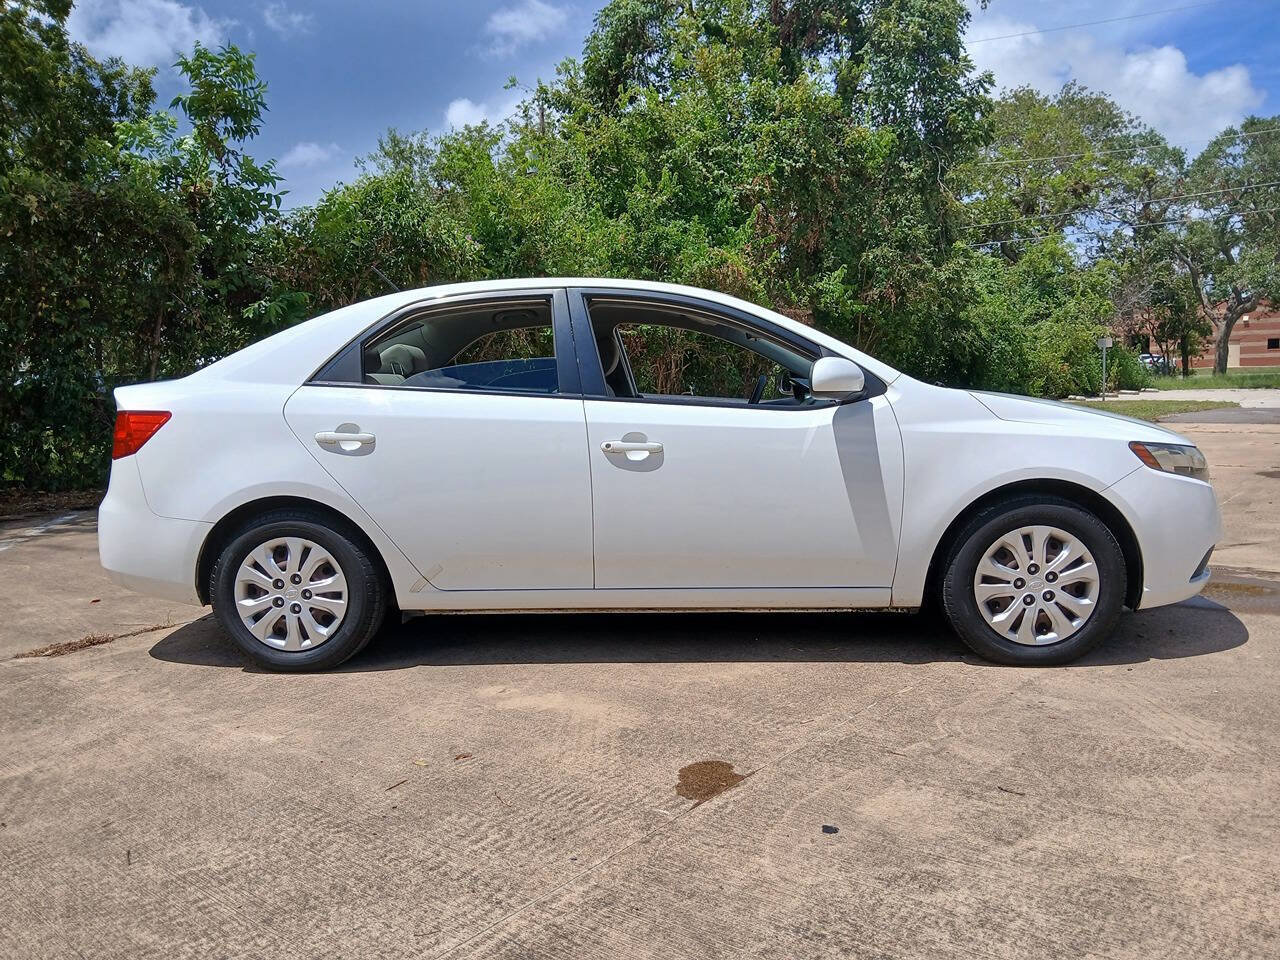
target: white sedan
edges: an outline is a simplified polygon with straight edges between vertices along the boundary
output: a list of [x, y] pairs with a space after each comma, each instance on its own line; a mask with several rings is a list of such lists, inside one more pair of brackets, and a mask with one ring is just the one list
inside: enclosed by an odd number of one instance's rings
[[403, 292], [349, 306], [290, 328], [180, 380], [119, 388], [110, 487], [99, 512], [100, 561], [116, 581], [139, 592], [212, 607], [229, 636], [259, 664], [284, 671], [332, 667], [361, 650], [391, 611], [915, 609], [936, 601], [964, 642], [984, 657], [1010, 664], [1060, 664], [1082, 655], [1112, 632], [1122, 608], [1145, 609], [1189, 598], [1205, 585], [1221, 519], [1202, 453], [1180, 436], [1150, 424], [1057, 403], [927, 385], [797, 321], [725, 295], [667, 284], [597, 279], [485, 281]]

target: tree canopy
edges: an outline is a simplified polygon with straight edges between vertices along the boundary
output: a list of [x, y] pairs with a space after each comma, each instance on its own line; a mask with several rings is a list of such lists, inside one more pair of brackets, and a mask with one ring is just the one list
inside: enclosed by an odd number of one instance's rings
[[[0, 457], [4, 482], [49, 487], [98, 483], [106, 467], [114, 385], [182, 375], [275, 329], [396, 286], [527, 275], [612, 275], [684, 282], [746, 297], [811, 323], [929, 381], [1055, 396], [1102, 388], [1095, 339], [1107, 326], [1136, 343], [1189, 357], [1212, 336], [1226, 365], [1226, 338], [1237, 318], [1280, 293], [1280, 118], [1255, 118], [1223, 131], [1194, 159], [1101, 94], [1070, 83], [1054, 96], [1023, 88], [993, 95], [992, 78], [975, 70], [962, 45], [969, 14], [961, 0], [611, 0], [599, 14], [581, 52], [532, 88], [512, 118], [445, 133], [387, 131], [352, 182], [337, 184], [313, 205], [282, 212], [282, 185], [271, 162], [254, 159], [250, 147], [264, 120], [268, 92], [249, 52], [197, 47], [176, 63], [186, 89], [163, 110], [156, 105], [151, 72], [92, 57], [65, 34], [68, 0], [18, 0], [0, 10], [0, 333], [9, 347], [0, 363]], [[1107, 372], [1112, 384], [1137, 385], [1145, 373], [1123, 346]]]

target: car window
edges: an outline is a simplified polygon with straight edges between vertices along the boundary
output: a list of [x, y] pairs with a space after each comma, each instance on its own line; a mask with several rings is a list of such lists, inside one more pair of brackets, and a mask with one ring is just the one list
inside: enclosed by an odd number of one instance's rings
[[759, 332], [706, 314], [686, 312], [660, 305], [597, 301], [590, 304], [591, 316], [609, 396], [676, 399], [684, 398], [773, 405], [812, 403], [806, 391], [814, 358], [761, 336]]
[[363, 351], [364, 382], [392, 386], [446, 389], [510, 391], [552, 394], [559, 392], [550, 301], [543, 300], [496, 303], [492, 301], [429, 311], [404, 323], [366, 345]]
[[759, 376], [768, 377], [767, 395], [776, 399], [779, 374], [785, 369], [775, 361], [710, 334], [669, 326], [636, 323], [619, 325], [616, 329], [630, 364], [637, 391], [642, 395], [663, 396], [687, 396], [723, 399], [744, 399], [750, 397]]

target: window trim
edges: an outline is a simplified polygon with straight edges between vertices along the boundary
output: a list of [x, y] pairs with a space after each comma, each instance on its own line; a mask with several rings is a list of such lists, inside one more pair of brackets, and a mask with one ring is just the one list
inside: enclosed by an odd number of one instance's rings
[[[530, 398], [557, 398], [582, 399], [582, 389], [576, 345], [573, 341], [566, 289], [558, 287], [519, 288], [423, 299], [405, 305], [380, 318], [357, 334], [320, 366], [305, 382], [305, 386], [329, 386], [460, 394], [470, 396], [508, 396]], [[532, 301], [549, 300], [556, 362], [557, 390], [554, 394], [516, 389], [462, 388], [370, 383], [364, 382], [363, 357], [366, 345], [398, 327], [406, 325], [427, 314], [478, 303], [518, 303]]]
[[590, 319], [590, 301], [594, 299], [654, 304], [660, 306], [680, 308], [709, 316], [713, 320], [759, 333], [785, 347], [818, 359], [839, 354], [779, 326], [758, 315], [689, 295], [643, 290], [634, 290], [605, 287], [575, 287], [568, 291], [575, 346], [582, 376], [583, 398], [603, 402], [654, 404], [685, 407], [695, 406], [772, 411], [809, 411], [863, 401], [885, 393], [888, 387], [878, 376], [860, 365], [866, 381], [866, 389], [856, 397], [821, 403], [788, 405], [748, 404], [736, 399], [691, 397], [675, 400], [668, 397], [612, 397], [605, 391], [603, 369]]

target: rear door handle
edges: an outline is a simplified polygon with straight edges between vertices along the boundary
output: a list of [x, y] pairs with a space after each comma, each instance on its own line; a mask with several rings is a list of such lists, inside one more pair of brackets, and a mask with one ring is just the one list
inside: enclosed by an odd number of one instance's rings
[[634, 452], [643, 453], [660, 453], [664, 450], [662, 444], [657, 442], [640, 442], [616, 440], [602, 441], [601, 448], [605, 454], [622, 454]]
[[315, 433], [315, 439], [318, 443], [327, 445], [352, 443], [358, 445], [371, 444], [375, 442], [375, 435], [370, 433], [351, 433], [328, 431]]

